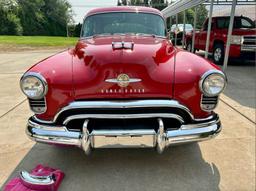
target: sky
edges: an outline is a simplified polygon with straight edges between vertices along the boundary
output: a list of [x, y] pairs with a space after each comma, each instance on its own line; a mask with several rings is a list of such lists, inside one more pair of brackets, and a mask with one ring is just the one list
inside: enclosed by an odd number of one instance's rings
[[[74, 17], [75, 23], [82, 23], [84, 17], [86, 13], [90, 10], [94, 8], [103, 7], [107, 7], [116, 6], [118, 0], [67, 0], [71, 3], [73, 12], [75, 13]], [[171, 0], [173, 1], [175, 0]]]
[[84, 17], [86, 13], [90, 10], [94, 8], [103, 7], [109, 7], [117, 5], [117, 0], [67, 0], [71, 3], [73, 12], [75, 13], [74, 17], [75, 23], [82, 23]]
[[[72, 5], [72, 9], [75, 15], [74, 14], [74, 19], [75, 23], [82, 23], [85, 15], [88, 11], [94, 8], [101, 7], [107, 7], [116, 6], [117, 4], [117, 0], [68, 0], [71, 4]], [[229, 6], [224, 6], [226, 7], [220, 6], [214, 6], [214, 11], [215, 15], [221, 13], [217, 12], [225, 9], [228, 11], [224, 11], [228, 13], [231, 7]], [[245, 10], [247, 9], [240, 9], [243, 10], [239, 12], [237, 7], [237, 11], [236, 12], [241, 15], [241, 14], [246, 15]], [[255, 11], [254, 13], [252, 8], [252, 14], [255, 14]]]

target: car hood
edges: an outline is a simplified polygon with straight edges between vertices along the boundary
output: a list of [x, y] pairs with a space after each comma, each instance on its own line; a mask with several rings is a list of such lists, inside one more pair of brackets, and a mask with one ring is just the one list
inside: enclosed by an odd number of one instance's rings
[[239, 29], [234, 29], [232, 33], [234, 35], [239, 35], [243, 36], [244, 35], [248, 36], [253, 35], [251, 36], [256, 36], [256, 28], [250, 29], [246, 28], [243, 28]]
[[[75, 98], [78, 99], [119, 98], [172, 98], [173, 94], [174, 68], [174, 60], [175, 50], [172, 45], [168, 40], [151, 36], [121, 36], [116, 35], [114, 36], [97, 37], [86, 39], [81, 39], [77, 44], [74, 52], [73, 67], [73, 77]], [[113, 47], [113, 44], [121, 44], [123, 42], [134, 47], [119, 48]]]

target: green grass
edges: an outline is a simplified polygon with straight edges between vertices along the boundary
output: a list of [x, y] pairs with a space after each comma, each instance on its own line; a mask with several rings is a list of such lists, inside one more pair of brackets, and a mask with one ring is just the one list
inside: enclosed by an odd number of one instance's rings
[[63, 47], [74, 46], [78, 39], [79, 38], [73, 37], [58, 37], [40, 36], [10, 36], [0, 35], [0, 44], [2, 45], [23, 46], [42, 47]]

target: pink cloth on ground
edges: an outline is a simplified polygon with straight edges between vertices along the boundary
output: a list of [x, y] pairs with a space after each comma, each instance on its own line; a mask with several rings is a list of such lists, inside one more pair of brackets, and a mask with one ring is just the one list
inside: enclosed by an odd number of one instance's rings
[[[64, 177], [64, 173], [61, 170], [43, 166], [44, 165], [39, 164], [32, 170], [30, 174], [32, 175], [41, 176], [46, 176], [54, 174], [54, 175], [56, 179], [54, 186], [54, 189], [51, 191], [57, 191], [59, 186], [62, 181]], [[14, 178], [7, 183], [4, 189], [4, 191], [38, 191], [29, 188], [23, 185], [20, 178], [19, 177], [15, 177], [17, 178]]]

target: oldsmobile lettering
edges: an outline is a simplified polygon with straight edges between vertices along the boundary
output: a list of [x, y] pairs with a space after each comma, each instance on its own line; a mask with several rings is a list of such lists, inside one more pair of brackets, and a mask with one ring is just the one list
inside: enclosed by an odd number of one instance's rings
[[146, 91], [143, 89], [125, 89], [127, 88], [123, 89], [124, 88], [120, 89], [109, 89], [103, 90], [102, 88], [101, 93], [143, 93]]

